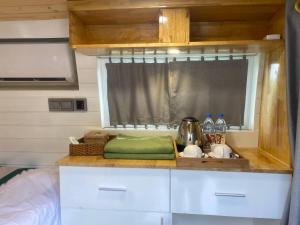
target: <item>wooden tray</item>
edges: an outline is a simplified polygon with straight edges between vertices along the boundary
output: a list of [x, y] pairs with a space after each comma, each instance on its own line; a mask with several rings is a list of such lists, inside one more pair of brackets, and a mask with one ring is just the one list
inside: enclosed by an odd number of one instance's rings
[[[249, 168], [249, 160], [243, 157], [239, 154], [240, 158], [233, 159], [221, 158], [223, 159], [211, 158], [188, 158], [180, 157], [175, 144], [174, 146], [176, 153], [176, 166], [180, 168], [203, 168], [224, 169], [245, 169]], [[232, 147], [233, 152], [236, 153], [233, 149]]]

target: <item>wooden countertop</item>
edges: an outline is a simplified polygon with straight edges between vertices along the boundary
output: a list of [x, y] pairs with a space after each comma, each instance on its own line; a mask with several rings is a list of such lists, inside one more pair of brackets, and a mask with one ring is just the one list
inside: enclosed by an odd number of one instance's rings
[[245, 158], [249, 160], [250, 166], [251, 167], [247, 170], [249, 171], [245, 170], [245, 172], [253, 172], [272, 173], [285, 173], [289, 174], [293, 172], [293, 169], [289, 166], [268, 155], [268, 156], [258, 148], [250, 149], [244, 149], [240, 148], [242, 149], [235, 149], [236, 152], [241, 155]]
[[[73, 166], [96, 167], [109, 167], [132, 168], [142, 168], [165, 169], [176, 169], [176, 160], [135, 160], [113, 159], [105, 159], [101, 156], [67, 156], [57, 162], [57, 165], [62, 166]], [[250, 161], [250, 168], [242, 169], [227, 169], [197, 168], [196, 170], [206, 170], [223, 171], [250, 172], [273, 173], [292, 173], [292, 169], [286, 165], [261, 153], [260, 149], [235, 149], [236, 152], [244, 157]], [[194, 170], [196, 168], [177, 168], [180, 169], [189, 169]]]

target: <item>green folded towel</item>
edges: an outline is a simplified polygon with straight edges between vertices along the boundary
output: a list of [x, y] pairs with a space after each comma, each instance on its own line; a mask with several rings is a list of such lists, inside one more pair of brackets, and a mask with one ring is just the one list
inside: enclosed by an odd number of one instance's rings
[[115, 153], [104, 153], [104, 158], [109, 159], [130, 159], [147, 160], [171, 160], [175, 158], [175, 154], [174, 153], [168, 154], [133, 154]]
[[171, 136], [154, 136], [138, 137], [123, 135], [118, 135], [116, 138], [110, 141], [105, 145], [104, 149], [104, 153], [112, 153], [133, 154], [173, 154], [174, 152], [173, 144]]

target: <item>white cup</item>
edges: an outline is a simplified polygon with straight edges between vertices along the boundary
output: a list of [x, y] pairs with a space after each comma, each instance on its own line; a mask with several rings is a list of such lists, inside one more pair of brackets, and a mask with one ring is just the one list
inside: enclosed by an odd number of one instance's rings
[[194, 158], [201, 157], [202, 155], [202, 151], [200, 147], [196, 145], [189, 145], [185, 147], [183, 152], [183, 156], [186, 157], [190, 157]]
[[211, 145], [211, 150], [214, 154], [216, 158], [230, 158], [230, 153], [232, 153], [232, 151], [230, 147], [228, 145], [224, 144], [213, 144], [215, 145]]

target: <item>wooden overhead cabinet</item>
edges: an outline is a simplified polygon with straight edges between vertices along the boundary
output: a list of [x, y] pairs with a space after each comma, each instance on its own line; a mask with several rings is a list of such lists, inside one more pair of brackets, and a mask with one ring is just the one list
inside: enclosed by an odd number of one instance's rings
[[[270, 42], [262, 39], [268, 34], [273, 33], [279, 33], [283, 35], [282, 29], [277, 27], [283, 26], [282, 21], [282, 14], [284, 7], [284, 0], [255, 0], [251, 1], [241, 0], [215, 0], [211, 1], [187, 0], [169, 1], [171, 0], [153, 0], [149, 1], [133, 0], [118, 0], [109, 2], [102, 0], [69, 0], [68, 5], [70, 24], [70, 32], [71, 46], [86, 54], [93, 55], [106, 54], [105, 49], [118, 48], [166, 48], [175, 47], [190, 48], [207, 46], [215, 48], [217, 50], [223, 47], [233, 52], [236, 50], [247, 52], [254, 49], [256, 52], [271, 48], [276, 48], [284, 43], [282, 40]], [[238, 45], [238, 49], [234, 48]]]

